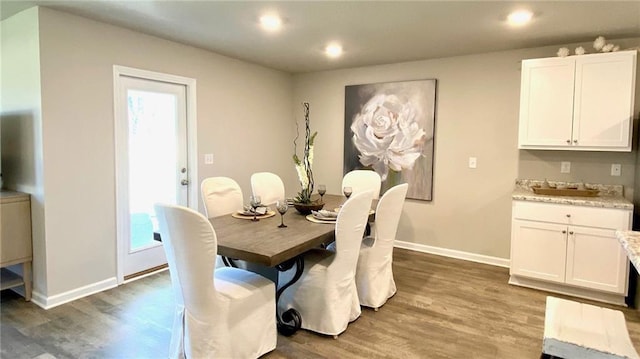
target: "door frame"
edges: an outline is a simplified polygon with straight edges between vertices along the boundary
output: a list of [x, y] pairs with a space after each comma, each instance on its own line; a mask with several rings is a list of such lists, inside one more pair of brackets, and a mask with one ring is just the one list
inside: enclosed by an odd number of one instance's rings
[[121, 76], [133, 77], [142, 79], [182, 85], [186, 86], [187, 148], [188, 178], [190, 182], [188, 190], [188, 202], [191, 209], [198, 210], [198, 182], [197, 125], [196, 102], [196, 79], [118, 65], [113, 65], [114, 116], [115, 169], [116, 227], [116, 259], [117, 281], [119, 285], [145, 276], [124, 280], [124, 259], [126, 255], [127, 246], [124, 240], [129, 231], [129, 220], [127, 215], [128, 209], [128, 198], [126, 189], [128, 181], [128, 171], [120, 169], [128, 163], [128, 145], [121, 140], [127, 138], [128, 125], [118, 121], [118, 115], [126, 104], [122, 100], [122, 95], [120, 91], [119, 80]]

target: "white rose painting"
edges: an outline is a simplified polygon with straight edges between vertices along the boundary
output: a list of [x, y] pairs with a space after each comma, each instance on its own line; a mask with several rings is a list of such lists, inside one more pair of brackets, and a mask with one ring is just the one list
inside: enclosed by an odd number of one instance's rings
[[398, 82], [345, 86], [345, 144], [344, 173], [357, 169], [370, 169], [376, 171], [382, 178], [382, 192], [400, 183], [409, 183], [407, 198], [431, 201], [432, 195], [432, 184], [433, 164], [436, 80], [419, 80]]

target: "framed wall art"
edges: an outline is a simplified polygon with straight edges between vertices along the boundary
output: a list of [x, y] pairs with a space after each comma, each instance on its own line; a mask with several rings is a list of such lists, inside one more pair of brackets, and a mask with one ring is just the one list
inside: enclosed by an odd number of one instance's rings
[[344, 173], [357, 169], [370, 169], [375, 171], [382, 177], [382, 192], [400, 183], [409, 183], [407, 198], [429, 201], [432, 199], [433, 185], [433, 170], [436, 88], [436, 79], [352, 85], [345, 87], [344, 167]]

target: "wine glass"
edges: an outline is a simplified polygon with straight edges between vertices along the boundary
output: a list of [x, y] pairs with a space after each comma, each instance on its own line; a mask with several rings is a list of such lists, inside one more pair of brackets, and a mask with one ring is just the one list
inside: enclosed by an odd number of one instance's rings
[[261, 204], [261, 197], [256, 195], [251, 195], [250, 198], [250, 204], [253, 210], [254, 217], [253, 217], [252, 221], [257, 222], [255, 221], [259, 221], [260, 220], [256, 218], [257, 214], [256, 210]]
[[343, 188], [343, 192], [346, 198], [347, 198], [348, 200], [352, 193], [352, 187], [347, 186]]
[[323, 202], [323, 196], [326, 192], [326, 186], [324, 185], [318, 185], [318, 192], [321, 197], [321, 201]]
[[285, 199], [281, 199], [276, 202], [276, 207], [281, 216], [281, 224], [277, 227], [281, 228], [285, 228], [288, 226], [284, 224], [283, 219], [284, 214], [287, 212], [288, 208], [288, 204], [286, 200]]

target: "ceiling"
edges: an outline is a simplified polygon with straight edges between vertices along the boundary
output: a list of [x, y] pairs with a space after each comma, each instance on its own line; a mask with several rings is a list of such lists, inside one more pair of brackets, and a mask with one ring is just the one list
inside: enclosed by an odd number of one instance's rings
[[[4, 19], [32, 6], [40, 5], [183, 43], [272, 68], [294, 73], [382, 64], [504, 50], [592, 41], [599, 35], [612, 39], [640, 37], [640, 1], [412, 1], [314, 1], [267, 2], [263, 1], [67, 1], [16, 1], [0, 0], [0, 18]], [[264, 33], [258, 25], [258, 17], [265, 11], [277, 12], [284, 20], [284, 28], [277, 33]], [[524, 27], [512, 28], [505, 21], [507, 14], [515, 9], [528, 9], [534, 13], [534, 20]], [[323, 53], [324, 46], [332, 40], [343, 43], [344, 55], [337, 59], [327, 59]]]

